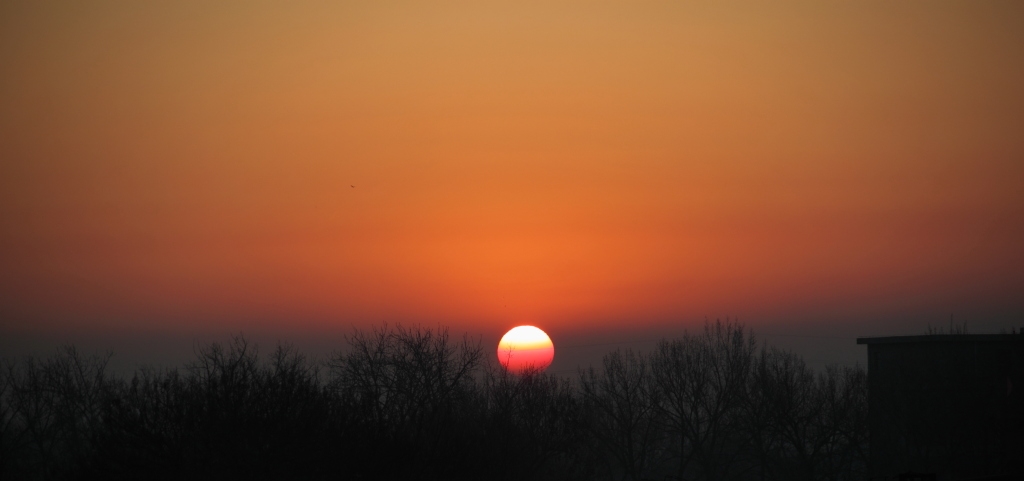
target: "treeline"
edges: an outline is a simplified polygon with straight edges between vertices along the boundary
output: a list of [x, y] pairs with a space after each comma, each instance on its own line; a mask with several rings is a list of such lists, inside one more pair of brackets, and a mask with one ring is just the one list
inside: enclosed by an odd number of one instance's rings
[[386, 326], [348, 336], [346, 349], [323, 362], [312, 362], [294, 350], [280, 346], [266, 357], [243, 339], [204, 347], [186, 367], [174, 370], [141, 370], [128, 380], [107, 373], [105, 357], [84, 357], [70, 346], [49, 359], [4, 360], [0, 370], [0, 479], [512, 479], [844, 480], [866, 478], [866, 373], [860, 368], [831, 367], [816, 374], [795, 354], [756, 344], [749, 330], [735, 323], [708, 322], [702, 331], [663, 341], [650, 353], [619, 349], [604, 356], [602, 364], [568, 379], [546, 374], [509, 375], [491, 360], [490, 351], [468, 337], [452, 338], [446, 330]]

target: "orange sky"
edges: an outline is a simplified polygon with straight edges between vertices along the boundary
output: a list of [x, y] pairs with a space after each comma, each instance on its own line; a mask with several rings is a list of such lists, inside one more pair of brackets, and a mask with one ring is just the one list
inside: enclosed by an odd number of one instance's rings
[[682, 7], [673, 2], [341, 2], [31, 2], [0, 4], [0, 331], [139, 328], [190, 330], [212, 325], [243, 329], [259, 326], [320, 329], [390, 320], [444, 324], [494, 337], [518, 322], [536, 324], [555, 334], [595, 327], [650, 326], [731, 315], [753, 324], [774, 319], [900, 319], [909, 313], [990, 317], [1016, 327], [1024, 315], [1024, 7], [1020, 2], [738, 4]]

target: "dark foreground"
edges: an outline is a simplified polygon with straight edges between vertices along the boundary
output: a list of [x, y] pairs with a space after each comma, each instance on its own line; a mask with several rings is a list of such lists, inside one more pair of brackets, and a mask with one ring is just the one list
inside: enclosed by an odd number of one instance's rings
[[716, 322], [701, 331], [662, 341], [653, 352], [614, 351], [605, 356], [601, 365], [568, 379], [545, 374], [509, 375], [494, 366], [479, 344], [466, 338], [452, 339], [446, 330], [387, 328], [352, 334], [344, 351], [318, 364], [283, 346], [264, 356], [240, 337], [227, 345], [207, 345], [184, 369], [138, 372], [129, 380], [107, 374], [104, 358], [82, 357], [70, 346], [49, 359], [4, 360], [0, 370], [0, 479], [549, 479], [824, 480], [867, 479], [867, 376], [861, 368], [832, 367], [816, 374], [796, 355], [756, 344], [750, 332], [737, 324]]

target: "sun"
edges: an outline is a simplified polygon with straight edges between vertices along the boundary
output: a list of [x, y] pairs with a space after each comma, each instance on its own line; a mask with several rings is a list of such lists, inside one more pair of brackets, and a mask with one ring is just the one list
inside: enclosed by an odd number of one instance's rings
[[499, 361], [506, 370], [516, 373], [520, 373], [529, 370], [544, 371], [551, 363], [554, 356], [554, 346], [548, 335], [542, 330], [534, 326], [524, 325], [509, 330], [501, 339], [498, 345], [497, 354]]

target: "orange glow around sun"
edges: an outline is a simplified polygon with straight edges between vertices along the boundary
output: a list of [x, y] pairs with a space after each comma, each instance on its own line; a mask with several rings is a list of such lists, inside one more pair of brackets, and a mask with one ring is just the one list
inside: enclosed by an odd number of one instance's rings
[[518, 373], [528, 370], [535, 369], [541, 372], [550, 365], [554, 356], [554, 349], [552, 341], [544, 331], [536, 327], [525, 325], [516, 327], [510, 330], [503, 336], [498, 345], [497, 354], [499, 361], [506, 370]]
[[566, 338], [603, 329], [649, 329], [731, 314], [756, 324], [799, 318], [821, 323], [903, 318], [906, 312], [1000, 312], [997, 318], [1018, 319], [1024, 314], [1024, 135], [1024, 2], [806, 3], [737, 5], [732, 2], [321, 2], [96, 2], [65, 8], [61, 2], [0, 2], [0, 340], [14, 339], [15, 332], [153, 331], [190, 337], [201, 332], [333, 333], [389, 320], [495, 336], [511, 320], [540, 322]]

